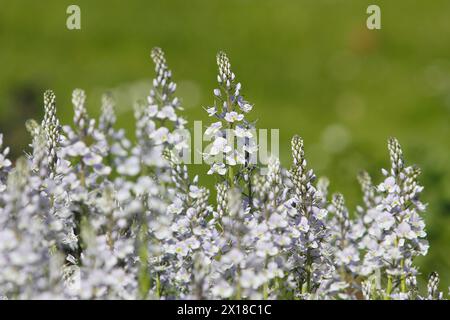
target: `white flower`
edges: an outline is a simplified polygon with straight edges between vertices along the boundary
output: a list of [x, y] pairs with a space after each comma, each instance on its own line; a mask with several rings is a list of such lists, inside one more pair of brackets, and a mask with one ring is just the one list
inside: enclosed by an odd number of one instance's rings
[[275, 212], [271, 214], [269, 219], [268, 224], [272, 229], [275, 228], [285, 228], [288, 224], [288, 222], [279, 214]]
[[236, 163], [243, 164], [245, 164], [246, 160], [246, 156], [244, 152], [239, 152], [238, 150], [234, 150], [233, 158], [235, 159]]
[[318, 210], [317, 215], [316, 213], [316, 218], [320, 220], [322, 220], [327, 216], [328, 212], [327, 210], [322, 208], [323, 209]]
[[300, 231], [305, 232], [305, 233], [308, 232], [310, 227], [309, 226], [308, 219], [306, 217], [302, 216], [300, 222], [298, 226]]
[[76, 248], [76, 247], [78, 244], [78, 236], [74, 234], [74, 233], [73, 229], [70, 229], [70, 230], [65, 236], [62, 240], [62, 242], [72, 248]]
[[228, 144], [228, 143], [227, 139], [220, 137], [216, 137], [211, 148], [208, 154], [213, 156], [216, 155], [220, 153], [227, 153], [231, 151], [232, 149]]
[[110, 174], [112, 170], [111, 167], [103, 165], [104, 164], [97, 164], [93, 166], [94, 171], [99, 175], [104, 176], [106, 176]]
[[214, 163], [206, 174], [210, 175], [216, 172], [220, 175], [225, 175], [227, 170], [226, 169], [225, 164], [221, 163]]
[[169, 136], [170, 134], [168, 128], [164, 127], [160, 127], [150, 135], [150, 139], [151, 137], [154, 141], [156, 145], [164, 143], [168, 141], [169, 140]]
[[77, 141], [76, 143], [66, 148], [67, 151], [66, 151], [68, 155], [74, 157], [78, 156], [82, 156], [86, 155], [89, 151], [84, 142], [81, 141]]
[[258, 150], [258, 146], [256, 145], [244, 145], [243, 148], [243, 150], [250, 154], [253, 154], [257, 152]]
[[395, 223], [395, 218], [390, 213], [386, 211], [381, 211], [383, 212], [379, 212], [378, 216], [376, 218], [376, 222], [381, 229], [387, 230], [391, 228]]
[[158, 106], [153, 104], [149, 106], [147, 110], [147, 113], [149, 117], [153, 117], [157, 115], [158, 111]]
[[252, 138], [253, 136], [250, 130], [248, 130], [240, 126], [237, 126], [234, 130], [235, 135], [240, 138]]
[[184, 257], [185, 256], [189, 253], [189, 249], [188, 245], [184, 242], [178, 242], [178, 244], [174, 246], [174, 252], [179, 255]]
[[[137, 179], [137, 183], [133, 186], [133, 191], [134, 191], [136, 195], [141, 196], [139, 195], [144, 195], [148, 193], [150, 194], [154, 194], [158, 192], [157, 187], [156, 189], [155, 181], [151, 178], [147, 176], [141, 176]], [[137, 160], [133, 160], [134, 163], [135, 162]]]
[[275, 256], [279, 251], [277, 247], [271, 242], [262, 240], [263, 241], [258, 241], [256, 245], [257, 255], [261, 257], [265, 257], [267, 255], [271, 256]]
[[246, 113], [250, 112], [252, 110], [253, 106], [250, 104], [246, 102], [241, 102], [243, 103], [239, 103], [239, 106], [242, 111]]
[[217, 111], [216, 107], [210, 107], [206, 109], [207, 112], [210, 117], [215, 115], [217, 112]]
[[233, 289], [226, 281], [222, 280], [212, 288], [212, 294], [214, 295], [225, 299], [231, 297], [233, 293]]
[[140, 163], [138, 158], [134, 156], [132, 157], [127, 158], [125, 162], [117, 167], [117, 172], [120, 174], [126, 175], [133, 176], [137, 175], [140, 171]]
[[244, 254], [239, 250], [235, 248], [232, 249], [222, 257], [223, 262], [226, 263], [239, 264], [244, 258]]
[[389, 261], [389, 260], [393, 259], [394, 260], [399, 260], [402, 258], [402, 254], [400, 249], [397, 247], [388, 247], [387, 252], [386, 251], [387, 255], [386, 254], [385, 259]]
[[231, 166], [235, 166], [237, 163], [236, 159], [236, 155], [234, 153], [230, 153], [226, 155], [225, 159], [226, 164], [230, 165]]
[[214, 135], [219, 131], [222, 126], [222, 124], [219, 120], [219, 122], [212, 123], [205, 131], [205, 135], [208, 136]]
[[170, 136], [170, 141], [173, 145], [175, 149], [179, 151], [188, 149], [189, 147], [188, 138], [183, 134], [177, 131], [174, 131]]
[[268, 277], [272, 279], [273, 278], [277, 277], [282, 278], [283, 276], [283, 270], [280, 268], [279, 268], [278, 264], [272, 261], [268, 263], [267, 269]]
[[188, 247], [192, 250], [195, 250], [199, 248], [200, 246], [200, 241], [199, 241], [194, 237], [190, 237], [192, 238], [188, 238], [185, 242]]
[[238, 113], [234, 111], [226, 113], [225, 118], [226, 121], [230, 123], [237, 122], [235, 121], [240, 121], [244, 119], [244, 115]]
[[191, 185], [189, 188], [189, 196], [194, 199], [195, 199], [202, 195], [204, 191], [204, 190], [195, 185]]
[[349, 286], [348, 285], [348, 284], [342, 281], [338, 282], [336, 282], [331, 284], [329, 290], [332, 292], [337, 292], [341, 291]]
[[86, 165], [91, 166], [96, 165], [102, 162], [102, 157], [94, 153], [88, 153], [83, 157], [83, 161]]
[[263, 274], [255, 272], [254, 270], [249, 269], [245, 269], [244, 271], [243, 269], [240, 279], [239, 278], [242, 288], [251, 288], [255, 290], [259, 288], [265, 281], [266, 280]]
[[168, 206], [167, 211], [170, 214], [180, 214], [183, 210], [183, 203], [180, 198], [176, 198], [172, 204]]
[[341, 264], [347, 265], [351, 263], [351, 262], [355, 262], [359, 261], [359, 253], [357, 249], [355, 247], [351, 246], [347, 246], [344, 250], [340, 250], [337, 254], [337, 258], [339, 259]]
[[403, 238], [412, 239], [416, 238], [416, 234], [412, 231], [410, 226], [407, 222], [403, 221], [397, 227], [395, 231], [398, 237]]
[[399, 188], [396, 183], [396, 181], [394, 177], [390, 176], [391, 177], [386, 178], [384, 182], [383, 183], [379, 185], [378, 189], [382, 192], [386, 191], [387, 192], [389, 193], [398, 192]]
[[5, 158], [3, 154], [0, 153], [0, 169], [5, 168], [9, 168], [7, 167], [11, 166], [11, 161], [9, 159]]
[[161, 109], [162, 110], [158, 112], [157, 117], [158, 118], [162, 119], [166, 119], [166, 118], [172, 121], [176, 121], [177, 120], [177, 116], [173, 107], [171, 106], [165, 106]]

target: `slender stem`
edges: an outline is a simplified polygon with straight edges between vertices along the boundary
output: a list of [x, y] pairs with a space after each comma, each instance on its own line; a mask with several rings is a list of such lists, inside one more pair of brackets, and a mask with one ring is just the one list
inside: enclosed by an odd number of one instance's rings
[[229, 176], [229, 181], [231, 189], [232, 188], [234, 188], [234, 171], [232, 166], [229, 166], [228, 172]]
[[251, 175], [249, 172], [248, 177], [248, 194], [249, 204], [251, 208], [253, 206], [252, 193], [252, 186]]
[[158, 272], [156, 279], [156, 295], [158, 299], [161, 297], [161, 290], [160, 277]]
[[141, 239], [140, 241], [139, 256], [140, 263], [139, 278], [139, 292], [142, 299], [146, 299], [151, 285], [151, 279], [149, 274], [148, 265], [148, 256], [147, 245], [148, 241], [147, 234], [148, 230], [145, 221], [141, 225], [140, 235]]
[[392, 291], [392, 276], [390, 275], [388, 275], [388, 281], [386, 290], [386, 294], [384, 298], [384, 300], [390, 300], [390, 296]]
[[405, 260], [403, 259], [401, 259], [400, 265], [402, 270], [401, 281], [401, 291], [402, 293], [406, 293], [407, 292], [406, 281], [406, 275], [403, 269], [404, 269]]
[[[306, 257], [306, 282], [306, 287], [307, 293], [311, 293], [311, 277], [312, 263], [310, 254], [310, 250], [311, 249], [307, 248]], [[309, 222], [310, 218], [310, 213], [312, 210], [312, 205], [311, 207], [311, 211], [307, 210], [306, 206], [303, 207], [303, 212], [307, 213], [306, 214], [306, 218], [307, 218]]]
[[269, 289], [268, 284], [266, 281], [263, 286], [263, 298], [264, 300], [268, 300], [268, 293]]
[[347, 273], [344, 265], [343, 264], [340, 268], [341, 279], [344, 281], [346, 281], [347, 275]]
[[79, 178], [80, 182], [83, 187], [86, 187], [86, 180], [84, 170], [84, 166], [85, 165], [81, 164], [81, 169], [79, 173]]
[[[264, 282], [263, 287], [263, 298], [264, 300], [268, 300], [269, 288], [269, 284], [268, 282]], [[267, 268], [267, 264], [268, 264], [267, 258], [266, 257], [264, 267]]]
[[306, 277], [305, 281], [302, 285], [302, 286], [301, 290], [302, 294], [309, 293], [311, 292], [311, 262], [309, 249], [307, 249], [306, 258]]
[[[230, 165], [228, 169], [229, 179], [229, 183], [231, 188], [234, 188], [234, 171], [232, 166]], [[229, 112], [233, 111], [230, 94], [229, 94], [228, 90], [225, 90], [226, 92], [227, 107], [227, 111]], [[230, 132], [229, 131], [230, 135], [233, 128], [233, 123], [229, 123], [228, 128], [229, 126]], [[234, 136], [233, 138], [233, 144], [234, 142]]]
[[308, 265], [306, 284], [307, 282], [307, 284], [306, 288], [308, 293], [310, 293], [311, 289], [311, 271], [309, 266]]

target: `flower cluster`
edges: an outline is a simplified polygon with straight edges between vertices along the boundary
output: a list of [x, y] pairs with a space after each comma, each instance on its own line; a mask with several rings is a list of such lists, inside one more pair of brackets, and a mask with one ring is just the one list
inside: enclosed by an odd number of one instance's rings
[[224, 52], [219, 52], [217, 56], [217, 63], [219, 71], [217, 79], [220, 88], [214, 89], [215, 100], [214, 105], [206, 108], [209, 116], [214, 118], [218, 121], [212, 123], [205, 131], [206, 138], [212, 141], [210, 147], [204, 154], [204, 160], [212, 166], [207, 174], [216, 174], [220, 176], [224, 176], [228, 173], [228, 184], [232, 187], [241, 180], [249, 181], [249, 172], [253, 170], [257, 148], [254, 125], [245, 118], [245, 115], [252, 110], [253, 106], [242, 97], [241, 92], [241, 83], [236, 82], [235, 75], [232, 71], [230, 62], [227, 56]]
[[246, 118], [253, 106], [241, 96], [241, 84], [237, 82], [228, 57], [221, 51], [217, 56], [219, 88], [214, 90], [214, 104], [205, 109], [214, 120], [204, 134], [212, 143], [202, 155], [211, 167], [207, 173], [216, 177], [215, 191], [203, 187], [198, 176], [192, 177], [181, 156], [189, 144], [180, 132], [186, 127], [180, 100], [175, 96], [176, 86], [162, 50], [156, 47], [151, 53], [156, 73], [147, 99], [137, 102], [135, 107], [136, 127], [134, 140], [126, 138], [125, 130], [116, 128], [115, 102], [110, 92], [102, 97], [99, 121], [89, 117], [85, 91], [74, 89], [72, 100], [74, 111], [73, 124], [61, 126], [56, 115], [56, 97], [50, 90], [44, 93], [44, 120], [40, 123], [30, 119], [25, 125], [31, 136], [30, 153], [12, 163], [0, 134], [0, 295], [13, 299], [229, 299], [444, 299], [438, 287], [440, 277], [433, 272], [423, 293], [417, 286], [418, 269], [414, 264], [414, 257], [426, 255], [428, 247], [422, 215], [427, 206], [418, 199], [423, 188], [418, 181], [420, 169], [405, 164], [399, 142], [393, 138], [387, 143], [392, 167], [382, 171], [384, 180], [376, 186], [367, 172], [358, 176], [363, 196], [362, 204], [353, 212], [346, 207], [343, 194], [328, 195], [329, 180], [324, 177], [318, 179], [307, 163], [303, 139], [295, 135], [292, 140], [292, 165], [287, 169], [282, 167], [279, 159], [272, 157], [265, 168], [255, 160], [257, 149], [255, 124]]

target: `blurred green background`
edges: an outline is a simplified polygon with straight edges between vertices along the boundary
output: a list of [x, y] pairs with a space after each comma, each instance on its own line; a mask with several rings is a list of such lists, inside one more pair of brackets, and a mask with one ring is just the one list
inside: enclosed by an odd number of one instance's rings
[[[65, 124], [71, 120], [72, 110], [70, 100], [71, 90], [79, 86], [88, 92], [89, 113], [98, 116], [100, 96], [106, 90], [112, 90], [118, 101], [118, 122], [133, 134], [133, 100], [146, 97], [154, 70], [148, 55], [153, 46], [161, 46], [165, 51], [189, 120], [209, 120], [201, 106], [210, 105], [216, 77], [215, 53], [223, 49], [229, 54], [234, 71], [243, 85], [243, 93], [255, 106], [252, 115], [260, 128], [280, 128], [280, 153], [283, 164], [289, 165], [290, 138], [295, 132], [303, 136], [310, 164], [318, 175], [328, 175], [331, 180], [331, 190], [343, 192], [351, 209], [360, 201], [360, 192], [355, 176], [362, 169], [366, 169], [379, 181], [381, 167], [389, 166], [385, 140], [390, 136], [396, 136], [403, 145], [407, 163], [417, 163], [423, 170], [422, 182], [425, 187], [423, 198], [429, 205], [426, 218], [431, 246], [428, 256], [418, 260], [424, 278], [434, 269], [442, 276], [442, 288], [446, 293], [450, 282], [450, 164], [449, 160], [450, 78], [450, 0], [419, 1], [302, 0], [230, 0], [226, 1], [144, 0], [48, 1], [0, 0], [0, 130], [17, 157], [27, 145], [28, 139], [24, 126], [25, 119], [42, 117], [42, 92], [49, 87], [56, 92], [59, 116]], [[382, 30], [371, 31], [366, 28], [366, 9], [369, 4], [379, 4], [382, 11]], [[80, 5], [82, 30], [70, 31], [66, 29], [66, 9], [69, 4]], [[212, 184], [204, 174], [200, 181]]]

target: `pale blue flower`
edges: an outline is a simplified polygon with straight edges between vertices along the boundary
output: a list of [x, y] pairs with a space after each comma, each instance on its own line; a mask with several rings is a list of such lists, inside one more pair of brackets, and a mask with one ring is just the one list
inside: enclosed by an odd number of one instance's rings
[[244, 115], [238, 113], [234, 111], [230, 112], [227, 112], [225, 115], [224, 119], [228, 122], [230, 123], [242, 121], [244, 119]]

